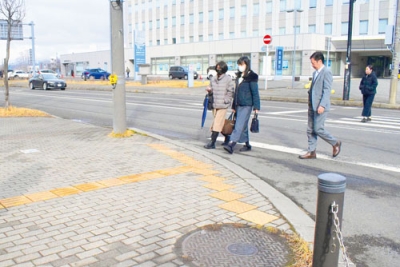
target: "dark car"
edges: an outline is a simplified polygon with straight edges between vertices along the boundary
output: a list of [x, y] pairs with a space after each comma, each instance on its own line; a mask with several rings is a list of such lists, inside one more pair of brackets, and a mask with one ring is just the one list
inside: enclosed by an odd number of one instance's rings
[[104, 80], [109, 78], [110, 74], [110, 73], [100, 68], [94, 68], [92, 69], [85, 69], [82, 73], [81, 78], [84, 79], [102, 79]]
[[39, 73], [41, 74], [36, 74], [31, 78], [29, 80], [29, 85], [30, 89], [34, 90], [36, 88], [40, 88], [44, 90], [53, 89], [60, 89], [64, 91], [67, 86], [66, 82], [64, 80], [57, 78], [56, 74], [50, 73]]
[[[169, 78], [172, 79], [176, 78], [181, 79], [183, 78], [187, 80], [188, 78], [188, 69], [187, 67], [177, 66], [171, 66], [169, 70]], [[195, 71], [193, 71], [194, 79], [197, 79], [198, 77], [198, 73]]]

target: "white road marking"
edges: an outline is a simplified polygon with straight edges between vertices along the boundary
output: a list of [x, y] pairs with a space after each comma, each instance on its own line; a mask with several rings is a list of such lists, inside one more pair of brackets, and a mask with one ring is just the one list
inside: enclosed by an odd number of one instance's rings
[[[396, 172], [400, 173], [400, 166], [394, 166], [377, 163], [360, 162], [349, 160], [351, 159], [334, 158], [321, 154], [317, 154], [317, 159], [319, 159], [335, 161], [342, 163], [368, 167], [382, 170]], [[300, 149], [268, 144], [256, 142], [251, 141], [252, 146], [264, 149], [272, 150], [280, 152], [298, 155], [305, 153], [305, 150]], [[216, 140], [220, 141], [224, 141], [224, 137], [220, 137]]]

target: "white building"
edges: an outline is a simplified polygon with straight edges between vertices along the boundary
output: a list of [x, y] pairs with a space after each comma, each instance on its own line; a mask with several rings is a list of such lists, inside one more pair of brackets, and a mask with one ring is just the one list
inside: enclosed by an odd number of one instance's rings
[[[326, 61], [335, 76], [343, 76], [346, 59], [349, 12], [349, 4], [351, 0], [184, 0], [125, 0], [124, 5], [124, 16], [126, 44], [125, 64], [133, 71], [134, 53], [134, 30], [144, 31], [146, 48], [146, 63], [151, 64], [152, 75], [167, 76], [169, 67], [174, 65], [193, 66], [200, 74], [205, 74], [207, 67], [223, 59], [232, 69], [236, 69], [236, 60], [243, 55], [247, 55], [251, 59], [252, 69], [262, 75], [264, 74], [265, 45], [262, 37], [267, 34], [272, 35], [272, 43], [268, 46], [269, 54], [266, 64], [266, 70], [269, 75], [274, 75], [275, 48], [279, 46], [284, 48], [282, 76], [292, 76], [292, 59], [295, 49], [295, 76], [310, 76], [312, 72], [309, 57], [315, 51], [324, 51]], [[385, 43], [385, 35], [388, 25], [395, 25], [397, 5], [395, 0], [359, 0], [354, 3], [352, 35], [352, 76], [361, 76], [367, 64], [373, 64], [378, 76], [388, 76], [393, 55]], [[86, 67], [108, 67], [109, 72], [111, 65], [109, 51], [104, 51], [60, 56], [65, 73], [72, 66], [77, 74]]]

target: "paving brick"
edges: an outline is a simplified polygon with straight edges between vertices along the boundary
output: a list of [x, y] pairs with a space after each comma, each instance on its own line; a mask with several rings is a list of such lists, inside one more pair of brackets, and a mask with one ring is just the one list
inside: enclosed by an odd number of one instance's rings
[[56, 254], [53, 254], [33, 260], [33, 263], [38, 266], [54, 261], [60, 259], [60, 257]]
[[13, 257], [14, 261], [17, 263], [21, 263], [34, 260], [35, 259], [42, 257], [39, 252], [33, 252], [35, 253], [26, 254], [22, 256], [18, 257]]
[[137, 262], [136, 262], [132, 260], [128, 260], [121, 262], [117, 264], [114, 266], [112, 267], [128, 267], [137, 266]]
[[79, 253], [75, 255], [81, 259], [84, 259], [90, 257], [95, 256], [103, 252], [100, 249], [96, 248], [94, 249], [80, 253]]
[[66, 266], [72, 263], [79, 261], [79, 258], [75, 256], [62, 257], [61, 255], [61, 258], [50, 262], [49, 263], [50, 266], [57, 267]]
[[80, 247], [76, 247], [69, 249], [67, 249], [57, 254], [61, 255], [59, 256], [63, 258], [64, 258], [72, 256], [79, 253], [83, 252], [84, 250], [83, 248], [79, 246]]
[[133, 251], [128, 252], [115, 257], [118, 261], [124, 261], [128, 259], [131, 259], [138, 256], [139, 255], [138, 252], [137, 252], [133, 250]]

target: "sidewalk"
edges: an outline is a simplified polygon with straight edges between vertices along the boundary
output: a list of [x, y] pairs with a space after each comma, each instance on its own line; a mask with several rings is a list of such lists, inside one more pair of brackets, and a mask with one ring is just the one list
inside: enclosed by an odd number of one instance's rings
[[286, 266], [292, 253], [287, 240], [277, 233], [265, 230], [266, 226], [290, 234], [294, 229], [306, 242], [313, 242], [314, 222], [299, 208], [287, 198], [257, 177], [230, 162], [199, 148], [186, 146], [159, 136], [142, 132], [129, 138], [119, 139], [107, 137], [111, 129], [55, 118], [32, 118], [0, 118], [0, 266], [230, 266]]

